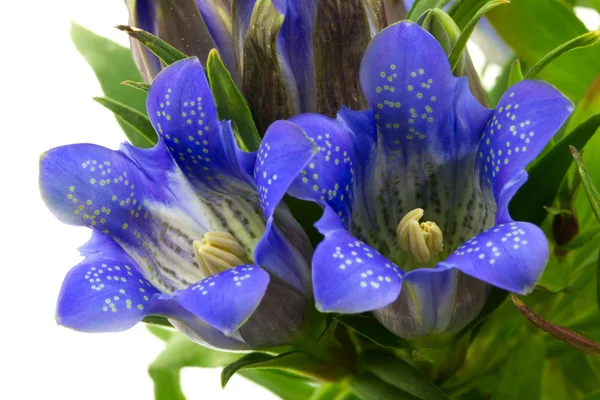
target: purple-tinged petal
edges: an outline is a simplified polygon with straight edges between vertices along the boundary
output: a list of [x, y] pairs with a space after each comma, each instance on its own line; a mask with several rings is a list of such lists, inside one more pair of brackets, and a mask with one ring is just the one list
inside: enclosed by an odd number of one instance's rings
[[398, 299], [391, 304], [373, 312], [379, 321], [389, 330], [397, 335], [406, 339], [411, 339], [439, 333], [453, 333], [458, 331], [468, 324], [479, 312], [485, 303], [490, 286], [453, 268], [442, 266], [435, 268], [423, 268], [408, 272], [404, 275], [402, 291]]
[[[126, 0], [129, 13], [129, 23], [130, 25], [144, 30], [155, 35], [157, 34], [157, 30], [156, 19], [157, 15], [156, 2], [149, 0]], [[151, 82], [154, 77], [162, 70], [160, 59], [138, 41], [130, 36], [130, 46], [135, 63], [145, 82]]]
[[209, 324], [228, 335], [236, 331], [250, 316], [259, 305], [264, 295], [270, 280], [268, 273], [253, 265], [241, 265], [202, 280], [184, 290], [175, 293], [175, 298], [177, 298], [182, 306]]
[[226, 0], [196, 0], [197, 5], [203, 20], [225, 65], [236, 83], [240, 85], [240, 77], [236, 62], [236, 58], [232, 33], [232, 10], [230, 1]]
[[240, 72], [243, 71], [244, 51], [244, 42], [249, 25], [256, 0], [233, 0], [232, 4], [233, 20], [233, 36], [235, 45], [236, 57], [239, 67]]
[[[292, 234], [285, 235], [279, 228], [277, 222], [283, 222], [281, 225], [292, 227], [291, 223], [296, 221], [283, 221], [279, 219], [274, 224], [274, 219], [270, 218], [267, 223], [264, 235], [257, 244], [254, 251], [254, 259], [255, 263], [272, 273], [297, 290], [309, 295], [311, 286], [310, 279], [310, 271], [309, 264], [304, 255], [299, 251], [297, 246], [302, 246], [303, 243], [309, 243], [305, 233], [300, 229], [294, 229]], [[290, 239], [295, 240], [297, 244], [291, 242]]]
[[477, 167], [479, 171], [482, 187], [491, 188], [498, 207], [496, 223], [504, 223], [512, 221], [508, 213], [508, 204], [518, 189], [526, 180], [525, 168], [540, 152], [573, 111], [573, 104], [555, 88], [546, 83], [538, 81], [521, 81], [508, 89], [499, 102], [479, 144]]
[[328, 221], [328, 228], [341, 225], [341, 220], [335, 223], [336, 215], [327, 205], [325, 215], [319, 223], [319, 228], [325, 237], [317, 248], [313, 257], [313, 268], [312, 273], [315, 299], [317, 308], [324, 312], [356, 313], [374, 310], [385, 306], [395, 301], [400, 293], [402, 282], [402, 272], [398, 267], [369, 246], [351, 236], [346, 230], [342, 229], [324, 231], [324, 221]]
[[218, 118], [215, 102], [203, 69], [197, 58], [189, 58], [177, 62], [164, 69], [155, 79], [148, 94], [147, 103], [148, 114], [153, 125], [168, 147], [177, 163], [195, 187], [201, 192], [209, 191], [217, 193], [246, 195], [252, 192], [252, 182], [240, 166], [237, 158], [238, 150], [234, 136], [229, 124], [222, 124]]
[[471, 276], [503, 289], [522, 294], [526, 294], [533, 290], [545, 267], [549, 256], [548, 244], [544, 233], [535, 225], [522, 222], [513, 222], [497, 225], [481, 233], [468, 241], [457, 249], [444, 261], [438, 264], [438, 267], [451, 267], [456, 268]]
[[269, 128], [258, 150], [254, 173], [259, 200], [267, 219], [271, 218], [276, 208], [288, 190], [290, 185], [313, 156], [316, 150], [313, 142], [309, 139], [304, 131], [297, 126], [287, 121], [276, 121]]
[[[65, 146], [53, 149], [42, 155], [40, 163], [40, 187], [43, 199], [52, 212], [64, 223], [95, 228], [116, 240], [143, 269], [146, 277], [167, 293], [177, 288], [186, 287], [199, 279], [199, 270], [193, 254], [191, 241], [201, 239], [210, 226], [202, 206], [170, 157], [161, 139], [154, 148], [144, 150], [125, 145], [121, 151], [113, 151], [96, 145], [84, 144]], [[147, 168], [141, 169], [144, 162], [148, 162]]]
[[339, 215], [347, 228], [351, 220], [354, 190], [354, 153], [352, 137], [346, 127], [338, 121], [318, 114], [301, 114], [289, 120], [301, 128], [317, 147], [317, 153], [303, 169], [290, 188], [289, 193], [293, 196], [301, 199], [315, 201], [323, 205], [327, 204]]
[[143, 276], [138, 265], [122, 248], [106, 235], [95, 231], [90, 241], [80, 249], [85, 259], [67, 273], [58, 298], [56, 317], [58, 324], [80, 331], [89, 332], [114, 332], [126, 330], [138, 323], [145, 316], [153, 313], [152, 309], [160, 292], [151, 285]]
[[437, 222], [444, 234], [446, 246], [452, 247], [461, 243], [460, 238], [474, 236], [479, 227], [456, 224], [464, 214], [476, 212], [475, 220], [483, 220], [493, 206], [474, 183], [474, 153], [481, 134], [492, 112], [477, 102], [470, 92], [466, 78], [453, 77], [445, 52], [433, 36], [414, 23], [402, 22], [384, 29], [372, 40], [363, 57], [360, 76], [363, 90], [374, 111], [379, 139], [377, 159], [370, 176], [370, 186], [363, 189], [374, 198], [368, 211], [376, 219], [383, 246], [391, 249], [390, 256], [401, 259], [402, 253], [395, 241], [395, 231], [398, 223], [405, 214], [414, 208], [424, 208], [427, 219]]

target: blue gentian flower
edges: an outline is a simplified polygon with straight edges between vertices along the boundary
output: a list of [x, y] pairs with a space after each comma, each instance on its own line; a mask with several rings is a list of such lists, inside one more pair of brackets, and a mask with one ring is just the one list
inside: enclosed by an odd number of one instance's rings
[[382, 324], [399, 336], [410, 338], [460, 330], [481, 310], [491, 285], [520, 294], [531, 292], [548, 260], [548, 245], [542, 230], [529, 223], [512, 221], [508, 211], [509, 201], [527, 178], [525, 169], [573, 111], [573, 105], [553, 87], [540, 81], [522, 81], [509, 88], [493, 111], [482, 107], [470, 93], [467, 78], [453, 76], [446, 54], [431, 35], [414, 23], [402, 22], [387, 28], [374, 37], [363, 57], [360, 72], [361, 87], [372, 108], [366, 111], [341, 110], [335, 120], [315, 113], [294, 116], [287, 124], [306, 133], [318, 147], [319, 152], [306, 166], [288, 191], [292, 196], [317, 202], [324, 207], [324, 216], [315, 224], [324, 237], [313, 255], [312, 276], [317, 307], [324, 312], [355, 313], [372, 311]]
[[[229, 121], [219, 121], [214, 101], [202, 67], [195, 57], [172, 64], [158, 75], [148, 93], [147, 108], [152, 123], [161, 138], [153, 149], [140, 149], [126, 143], [117, 152], [92, 144], [76, 144], [52, 149], [41, 157], [40, 185], [43, 198], [52, 212], [63, 222], [93, 228], [92, 239], [80, 250], [85, 259], [68, 273], [60, 293], [57, 309], [57, 320], [62, 325], [84, 332], [122, 331], [129, 328], [148, 315], [164, 316], [189, 337], [208, 346], [231, 349], [289, 344], [301, 333], [305, 311], [311, 292], [309, 266], [311, 249], [305, 234], [285, 207], [274, 207], [313, 152], [312, 144], [290, 147], [285, 137], [274, 141], [267, 135], [257, 153], [243, 153], [237, 146]], [[267, 157], [271, 162], [267, 188], [253, 177], [264, 176], [263, 165]], [[275, 199], [273, 205], [258, 198], [268, 192]], [[285, 188], [277, 193], [277, 184]]]

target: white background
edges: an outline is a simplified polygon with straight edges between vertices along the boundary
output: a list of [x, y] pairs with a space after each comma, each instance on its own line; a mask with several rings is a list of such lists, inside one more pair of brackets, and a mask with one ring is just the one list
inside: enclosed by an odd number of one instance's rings
[[[4, 1], [0, 6], [0, 250], [0, 399], [50, 399], [79, 400], [108, 399], [113, 400], [152, 399], [152, 384], [146, 372], [147, 366], [162, 349], [162, 343], [153, 337], [140, 325], [123, 334], [82, 334], [57, 326], [54, 320], [55, 303], [64, 274], [81, 259], [75, 249], [89, 238], [89, 230], [60, 224], [47, 210], [39, 197], [37, 182], [39, 154], [52, 147], [77, 142], [91, 142], [115, 149], [125, 137], [109, 111], [94, 102], [91, 98], [102, 94], [93, 73], [71, 44], [69, 36], [71, 19], [122, 44], [127, 44], [127, 38], [111, 26], [128, 22], [123, 0]], [[263, 389], [236, 376], [224, 392], [219, 388], [219, 370], [186, 369], [182, 375], [184, 391], [189, 399], [275, 398]], [[481, 54], [474, 53], [474, 59], [480, 68], [482, 63]], [[599, 25], [595, 15], [590, 25]]]

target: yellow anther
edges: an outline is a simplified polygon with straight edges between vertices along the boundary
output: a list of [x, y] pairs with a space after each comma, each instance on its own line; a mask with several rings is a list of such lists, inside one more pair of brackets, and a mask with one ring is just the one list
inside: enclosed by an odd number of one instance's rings
[[234, 236], [228, 233], [222, 232], [209, 232], [204, 235], [203, 240], [194, 240], [193, 246], [195, 257], [199, 265], [201, 272], [205, 278], [242, 264], [244, 264], [244, 250]]
[[396, 232], [399, 245], [405, 251], [410, 251], [417, 261], [421, 263], [426, 263], [430, 261], [431, 255], [440, 253], [443, 249], [443, 235], [439, 227], [433, 222], [429, 221], [419, 224], [419, 220], [424, 216], [424, 209], [418, 208], [409, 212], [403, 217], [398, 226]]

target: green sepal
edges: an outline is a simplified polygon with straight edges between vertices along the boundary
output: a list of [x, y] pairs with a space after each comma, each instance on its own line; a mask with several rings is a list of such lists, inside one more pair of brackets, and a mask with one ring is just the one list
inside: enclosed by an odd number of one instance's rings
[[472, 20], [477, 11], [483, 7], [489, 0], [458, 0], [454, 1], [448, 10], [448, 14], [452, 17], [456, 24], [461, 30], [465, 28], [468, 23]]
[[127, 86], [141, 91], [146, 93], [148, 92], [150, 88], [150, 84], [143, 82], [137, 82], [129, 80], [128, 80], [121, 82], [121, 85]]
[[281, 398], [287, 400], [312, 400], [313, 396], [316, 391], [314, 382], [310, 380], [287, 373], [283, 371], [273, 370], [246, 369], [238, 372], [239, 374], [246, 378], [267, 389]]
[[354, 376], [350, 382], [350, 386], [355, 394], [362, 400], [419, 400], [418, 398], [407, 393], [384, 381], [380, 378], [373, 374], [365, 371], [361, 371]]
[[[132, 91], [119, 83], [125, 80], [141, 81], [142, 78], [133, 61], [130, 50], [77, 24], [72, 21], [71, 28], [71, 38], [76, 48], [93, 70], [106, 97], [113, 99], [134, 109], [141, 113], [146, 113], [145, 101], [146, 95], [137, 91]], [[137, 132], [123, 120], [117, 117], [119, 123], [127, 137], [137, 136]]]
[[577, 167], [577, 170], [581, 178], [582, 183], [592, 210], [598, 221], [600, 224], [600, 194], [594, 184], [580, 155], [574, 146], [570, 146], [570, 150]]
[[518, 191], [509, 206], [510, 213], [515, 220], [530, 222], [540, 226], [547, 214], [544, 207], [553, 204], [562, 182], [573, 160], [569, 151], [569, 146], [575, 146], [582, 149], [600, 126], [600, 113], [591, 117], [581, 124], [562, 139], [528, 168], [529, 179]]
[[524, 78], [521, 66], [519, 59], [515, 59], [511, 64], [510, 68], [508, 86], [509, 87], [523, 80]]
[[191, 367], [212, 368], [224, 366], [239, 358], [240, 354], [216, 351], [200, 345], [193, 342], [175, 330], [166, 329], [161, 327], [148, 325], [148, 328], [154, 335], [165, 341], [166, 345], [165, 349], [159, 354], [149, 366], [148, 371], [154, 383], [154, 392], [156, 400], [186, 400], [180, 386], [180, 372], [183, 367]]
[[596, 357], [600, 357], [600, 343], [595, 342], [576, 333], [571, 330], [561, 326], [550, 323], [536, 314], [529, 308], [515, 295], [513, 295], [512, 300], [515, 306], [529, 321], [540, 329], [550, 334], [556, 338], [588, 354]]
[[143, 148], [150, 148], [154, 146], [158, 139], [157, 135], [147, 116], [132, 108], [113, 99], [105, 97], [93, 97], [94, 100], [114, 113], [122, 121], [132, 128], [134, 132], [128, 131], [125, 132], [131, 143], [135, 146]]
[[401, 348], [408, 349], [411, 347], [408, 341], [393, 334], [385, 328], [372, 316], [352, 315], [339, 315], [335, 317], [338, 322], [346, 326], [361, 336], [373, 343], [379, 346], [392, 349], [397, 349]]
[[[143, 322], [150, 325], [156, 325], [164, 327], [173, 328], [175, 328], [173, 326], [166, 317], [150, 315], [143, 318], [142, 321]], [[150, 327], [147, 329], [151, 329]]]
[[406, 19], [416, 21], [426, 12], [431, 9], [437, 8], [442, 9], [450, 0], [416, 0], [411, 8], [408, 12]]
[[335, 382], [347, 375], [346, 367], [344, 365], [332, 364], [323, 362], [308, 354], [298, 351], [293, 351], [274, 356], [269, 354], [256, 352], [248, 354], [228, 365], [222, 370], [221, 377], [221, 384], [224, 388], [231, 377], [237, 372], [244, 369], [275, 369], [285, 371], [292, 374], [324, 382]]
[[535, 79], [546, 66], [559, 57], [571, 51], [582, 48], [594, 45], [600, 41], [600, 31], [593, 31], [581, 35], [559, 46], [547, 54], [531, 68], [525, 76], [525, 79]]
[[[415, 368], [405, 361], [387, 352], [379, 350], [366, 350], [361, 356], [359, 363], [359, 371], [368, 373], [378, 378], [383, 382], [393, 387], [407, 399], [440, 400], [449, 400], [448, 396], [438, 387], [426, 378]], [[354, 387], [354, 382], [350, 384]]]
[[137, 40], [160, 59], [165, 65], [170, 65], [177, 61], [187, 58], [188, 56], [175, 48], [156, 36], [150, 33], [138, 28], [126, 25], [117, 25], [116, 28], [126, 33], [133, 38]]
[[474, 15], [464, 28], [461, 33], [449, 56], [449, 60], [452, 70], [455, 70], [459, 63], [461, 54], [462, 54], [472, 33], [480, 19], [489, 11], [501, 5], [509, 4], [511, 0], [491, 0], [483, 5]]
[[229, 72], [223, 63], [217, 50], [213, 49], [209, 54], [207, 62], [207, 73], [213, 95], [216, 103], [218, 115], [221, 120], [225, 119], [232, 121], [234, 130], [242, 149], [246, 151], [254, 151], [259, 148], [261, 141], [258, 131], [252, 117], [249, 107], [238, 89]]

